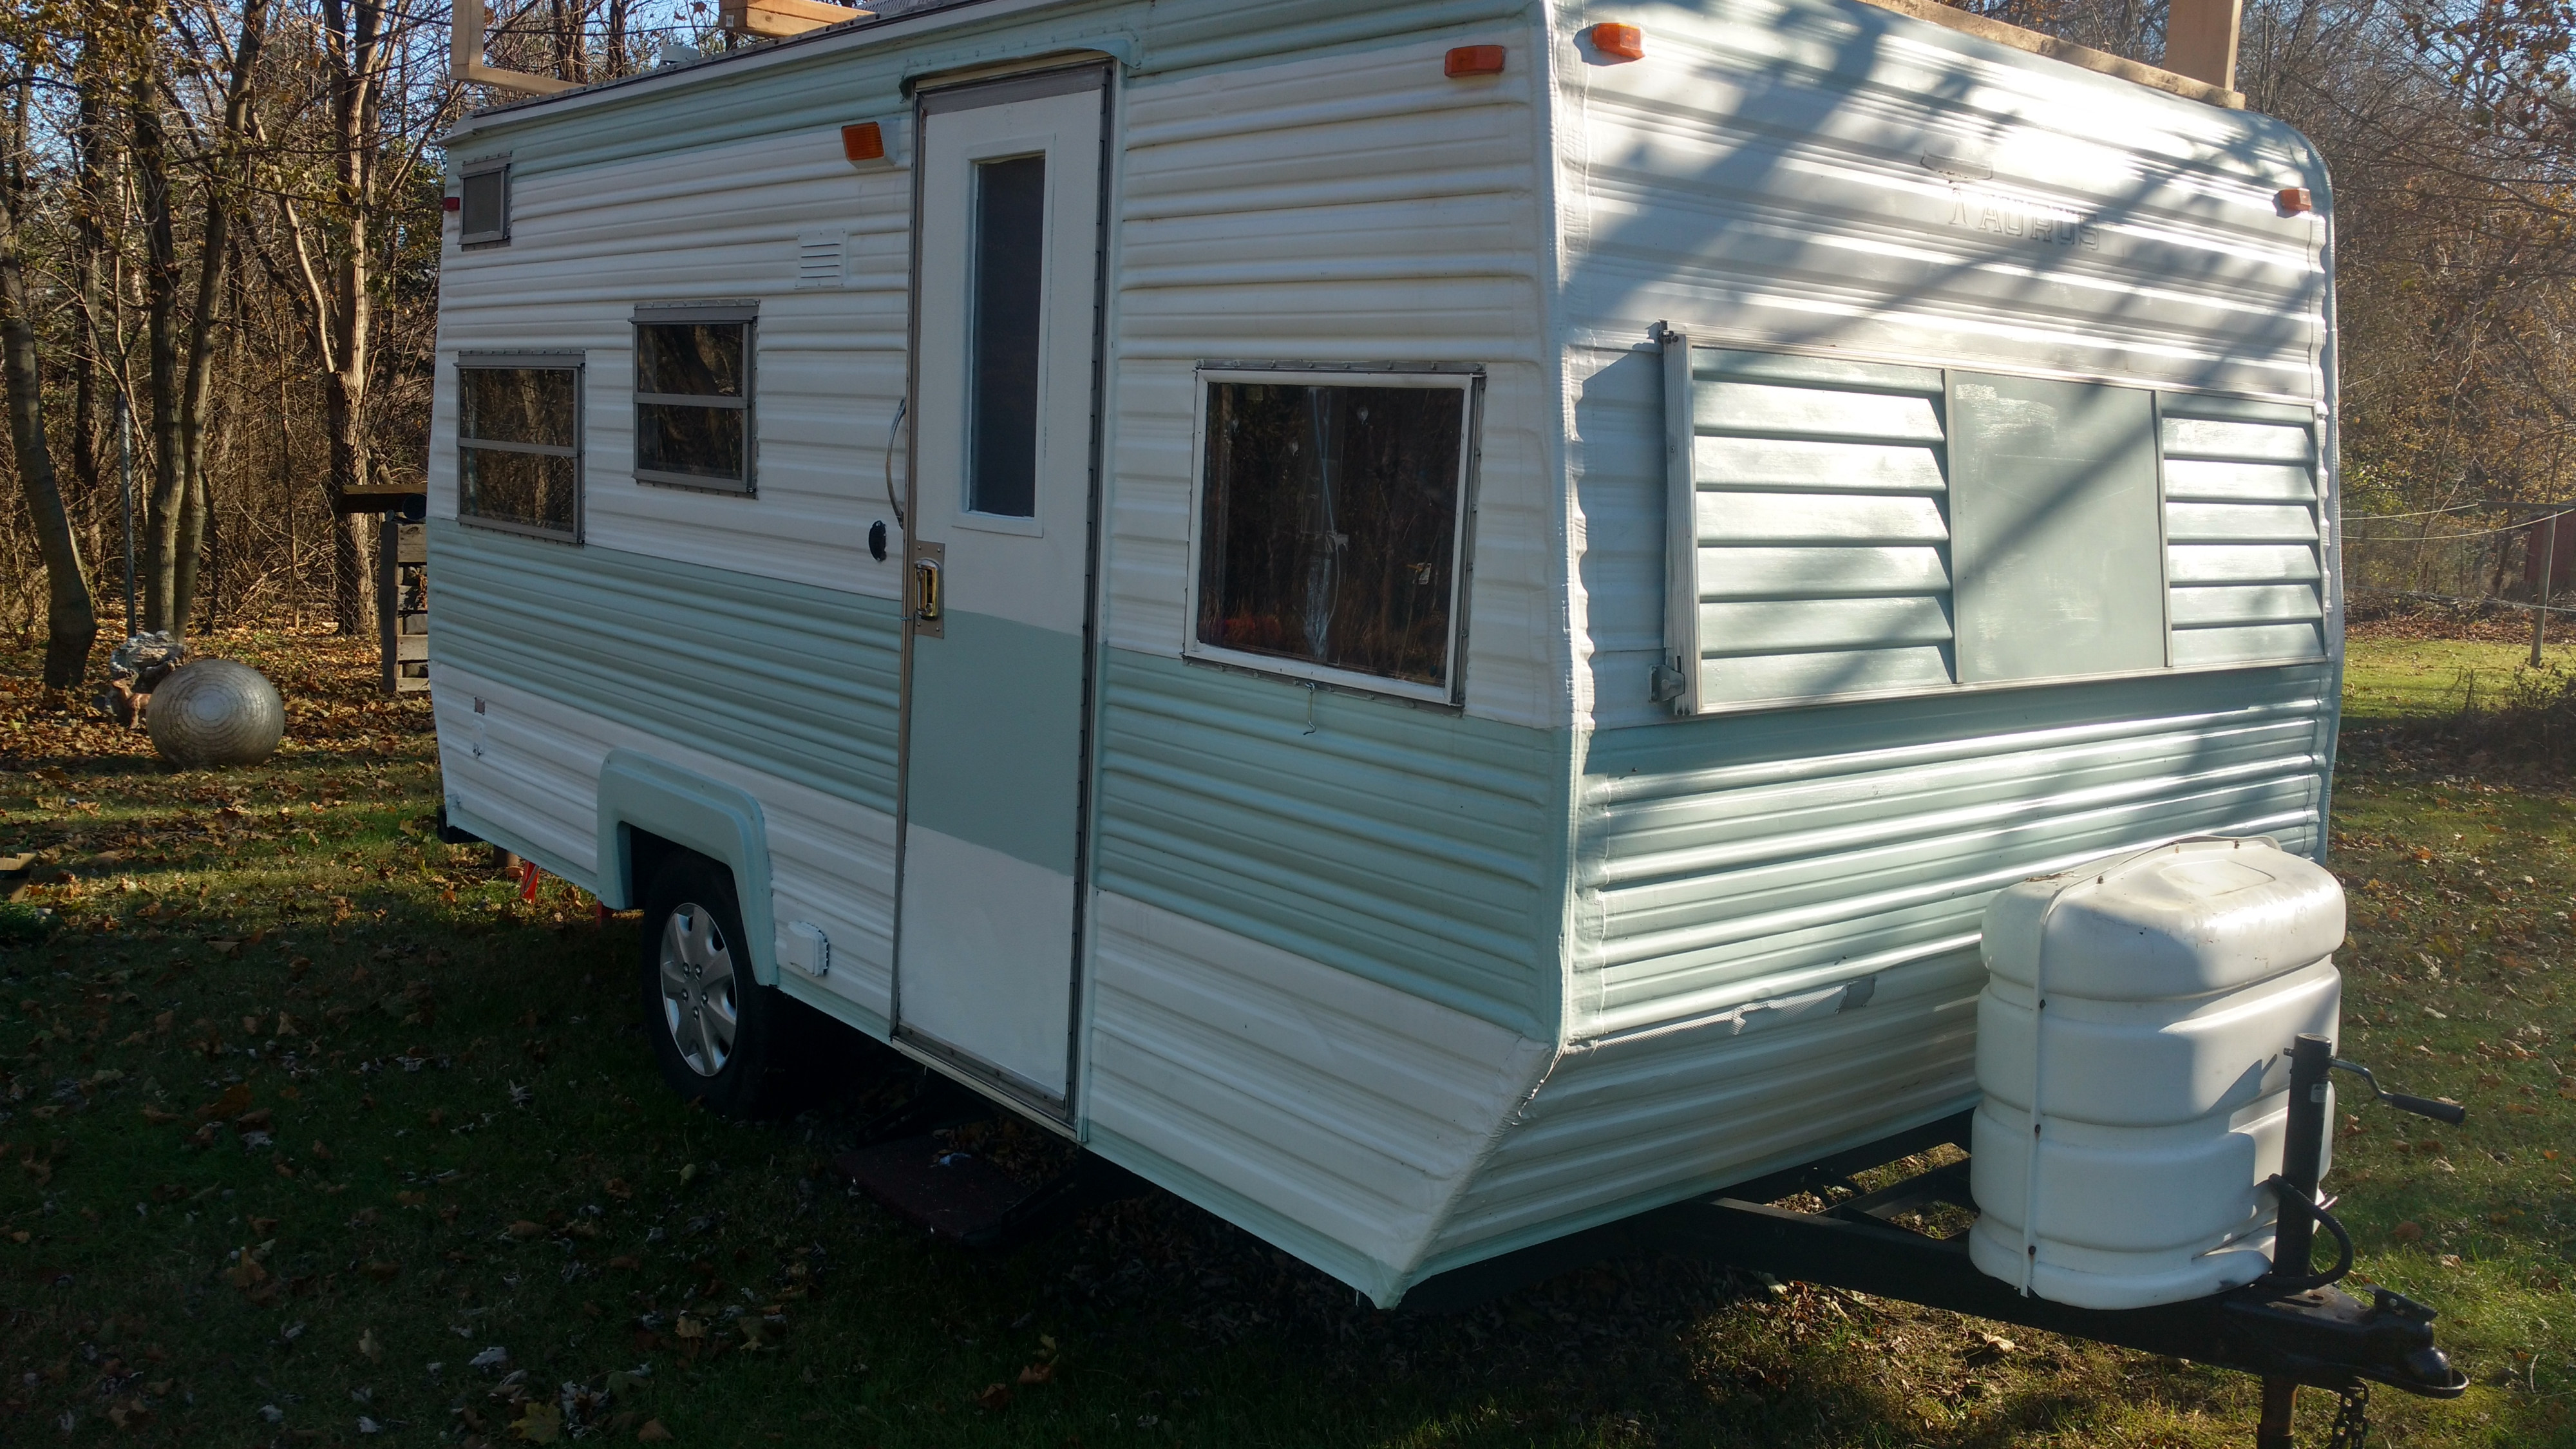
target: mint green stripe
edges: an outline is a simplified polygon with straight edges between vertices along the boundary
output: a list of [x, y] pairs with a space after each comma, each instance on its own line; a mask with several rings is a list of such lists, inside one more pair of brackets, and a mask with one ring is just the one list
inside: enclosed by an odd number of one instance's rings
[[986, 615], [951, 610], [944, 617], [944, 636], [916, 640], [905, 806], [908, 825], [919, 825], [1071, 877], [1075, 869], [1079, 799], [1083, 646], [1079, 636]]
[[431, 660], [685, 747], [891, 814], [895, 797], [896, 713], [902, 620], [895, 602], [587, 545], [568, 546], [432, 520], [429, 530]]
[[1096, 862], [1100, 886], [1546, 1041], [1555, 1037], [1562, 988], [1570, 736], [1114, 649], [1106, 652]]

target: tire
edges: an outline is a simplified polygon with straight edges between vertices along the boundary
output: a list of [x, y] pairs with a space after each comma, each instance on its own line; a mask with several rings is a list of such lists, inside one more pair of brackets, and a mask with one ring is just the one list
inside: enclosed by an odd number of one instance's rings
[[755, 982], [732, 875], [723, 865], [684, 851], [666, 860], [646, 891], [639, 947], [640, 987], [647, 1029], [666, 1084], [681, 1097], [700, 1100], [718, 1115], [735, 1119], [772, 1117], [794, 1109], [795, 1021], [783, 995]]

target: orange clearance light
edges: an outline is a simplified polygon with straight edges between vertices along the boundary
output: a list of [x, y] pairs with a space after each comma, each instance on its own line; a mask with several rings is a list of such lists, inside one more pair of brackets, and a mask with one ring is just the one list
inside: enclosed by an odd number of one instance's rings
[[2290, 187], [2279, 190], [2275, 197], [2276, 205], [2281, 215], [2286, 217], [2309, 213], [2313, 210], [2313, 199], [2308, 187]]
[[1637, 26], [1615, 23], [1600, 23], [1590, 28], [1589, 35], [1594, 48], [1603, 56], [1625, 61], [1641, 60], [1644, 54], [1642, 32]]
[[885, 157], [884, 138], [880, 124], [876, 121], [842, 126], [841, 135], [846, 159], [853, 162], [881, 160]]
[[1450, 78], [1497, 75], [1505, 69], [1505, 47], [1498, 45], [1474, 45], [1454, 48], [1445, 53], [1444, 74]]

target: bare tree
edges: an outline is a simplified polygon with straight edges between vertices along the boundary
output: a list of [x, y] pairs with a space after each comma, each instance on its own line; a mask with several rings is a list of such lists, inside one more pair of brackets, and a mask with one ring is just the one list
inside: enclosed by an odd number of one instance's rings
[[[87, 575], [61, 494], [45, 431], [38, 341], [21, 245], [20, 221], [29, 189], [28, 154], [30, 112], [41, 51], [39, 36], [23, 33], [6, 37], [17, 64], [8, 116], [5, 159], [0, 159], [0, 376], [5, 378], [15, 464], [45, 565], [49, 593], [44, 680], [51, 687], [72, 687], [82, 682], [98, 628]], [[17, 17], [22, 23], [34, 17], [23, 12]]]

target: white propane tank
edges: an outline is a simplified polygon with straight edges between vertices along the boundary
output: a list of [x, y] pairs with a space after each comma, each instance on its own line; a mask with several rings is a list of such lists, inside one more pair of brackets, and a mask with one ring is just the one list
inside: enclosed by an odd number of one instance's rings
[[2081, 1308], [2120, 1309], [2188, 1300], [2248, 1283], [2268, 1270], [2277, 1202], [2265, 1183], [2281, 1170], [2291, 1046], [2302, 1032], [2335, 1038], [2341, 979], [2330, 958], [2345, 934], [2344, 896], [2333, 875], [2266, 839], [2201, 838], [2132, 853], [2017, 884], [1996, 896], [1985, 911], [1982, 952], [1990, 975], [1979, 1000], [1976, 1066], [1983, 1098], [1974, 1118], [1971, 1189], [1981, 1215], [1971, 1235], [1971, 1257], [1981, 1271], [2039, 1297]]

